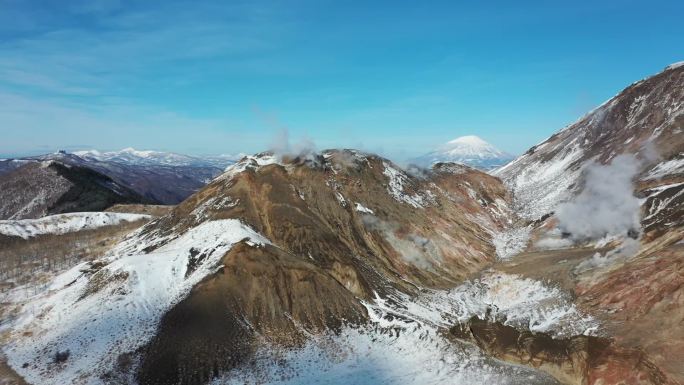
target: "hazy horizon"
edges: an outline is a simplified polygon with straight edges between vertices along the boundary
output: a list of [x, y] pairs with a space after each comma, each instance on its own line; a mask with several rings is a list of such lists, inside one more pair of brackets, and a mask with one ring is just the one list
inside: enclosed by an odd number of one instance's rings
[[[245, 155], [268, 151], [274, 151], [273, 146], [267, 146], [259, 150], [252, 152], [218, 153], [186, 153], [175, 151], [156, 148], [136, 148], [131, 146], [127, 146], [122, 148], [103, 148], [89, 147], [81, 145], [76, 145], [57, 148], [50, 147], [37, 149], [27, 152], [0, 154], [0, 159], [5, 158], [16, 158], [29, 157], [48, 154], [63, 151], [73, 154], [84, 151], [96, 151], [101, 153], [112, 152], [120, 152], [128, 150], [134, 150], [140, 152], [151, 151], [172, 153], [197, 157], [210, 157], [215, 156], [238, 157]], [[367, 149], [350, 147], [329, 147], [327, 148], [315, 147], [313, 148], [306, 148], [305, 151], [310, 151], [318, 152], [333, 149], [348, 149], [359, 150], [385, 156], [379, 152]], [[447, 142], [435, 146], [429, 150], [437, 150]], [[298, 142], [292, 143], [291, 141], [288, 146], [296, 147], [300, 146]], [[396, 158], [395, 160], [403, 162], [409, 160], [408, 158]], [[314, 142], [308, 142], [305, 144], [315, 146]], [[508, 153], [510, 155], [517, 156], [521, 154]], [[465, 135], [462, 137], [471, 136], [480, 136], [476, 135]], [[453, 138], [451, 140], [462, 138], [463, 137]], [[486, 138], [481, 138], [489, 143]], [[295, 149], [293, 153], [299, 151]], [[530, 143], [530, 147], [534, 145]]]
[[681, 60], [680, 17], [684, 10], [682, 2], [656, 1], [645, 7], [640, 1], [576, 2], [561, 5], [534, 1], [526, 6], [502, 1], [473, 4], [433, 3], [428, 6], [405, 2], [361, 4], [337, 4], [325, 2], [205, 2], [190, 6], [182, 1], [133, 3], [122, 0], [101, 0], [52, 3], [5, 1], [0, 17], [0, 153], [11, 156], [80, 149], [114, 150], [129, 147], [196, 155], [255, 152], [267, 149], [283, 128], [288, 130], [293, 141], [314, 142], [317, 148], [356, 148], [400, 160], [420, 155], [458, 136], [478, 135], [502, 150], [517, 155], [574, 121], [633, 82], [661, 71], [667, 65]]

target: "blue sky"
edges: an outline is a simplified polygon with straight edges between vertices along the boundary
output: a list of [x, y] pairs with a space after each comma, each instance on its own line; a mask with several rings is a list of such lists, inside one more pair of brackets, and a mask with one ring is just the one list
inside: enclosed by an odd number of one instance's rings
[[98, 0], [68, 1], [34, 1], [0, 0], [0, 154], [11, 155], [84, 148], [117, 149], [130, 146], [195, 154], [251, 152], [267, 149], [285, 128], [292, 141], [313, 141], [318, 148], [355, 147], [400, 159], [420, 154], [460, 135], [475, 134], [512, 153], [519, 153], [571, 122], [633, 82], [654, 73], [673, 62], [684, 60], [684, 1], [372, 1], [211, 1], [207, 2]]

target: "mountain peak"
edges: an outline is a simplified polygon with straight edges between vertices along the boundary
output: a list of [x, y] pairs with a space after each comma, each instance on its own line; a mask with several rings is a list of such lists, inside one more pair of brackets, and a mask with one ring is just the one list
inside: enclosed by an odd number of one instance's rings
[[166, 158], [170, 157], [181, 158], [188, 158], [188, 156], [171, 152], [164, 152], [152, 150], [138, 150], [132, 147], [128, 147], [118, 151], [113, 151], [106, 154], [115, 155], [126, 155], [135, 157], [140, 158], [149, 158], [153, 157]]
[[448, 142], [427, 154], [412, 160], [419, 165], [427, 167], [439, 162], [451, 162], [463, 164], [485, 170], [490, 170], [503, 165], [514, 158], [512, 156], [500, 150], [476, 135], [468, 135], [459, 137]]
[[467, 136], [462, 136], [452, 140], [447, 143], [448, 145], [455, 144], [463, 144], [473, 146], [491, 146], [490, 144], [481, 138], [475, 135], [465, 135]]

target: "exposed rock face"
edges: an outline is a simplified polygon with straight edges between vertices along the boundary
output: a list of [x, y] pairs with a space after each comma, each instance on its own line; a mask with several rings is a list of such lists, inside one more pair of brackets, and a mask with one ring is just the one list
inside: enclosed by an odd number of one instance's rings
[[550, 374], [564, 384], [573, 385], [624, 384], [641, 384], [646, 385], [677, 384], [670, 380], [638, 349], [619, 348], [606, 338], [587, 336], [576, 336], [568, 338], [555, 338], [544, 333], [534, 333], [519, 330], [496, 321], [483, 320], [473, 316], [467, 323], [456, 325], [450, 329], [450, 335], [458, 339], [472, 342], [493, 356], [508, 361], [532, 366]]
[[185, 300], [175, 307], [163, 318], [159, 333], [145, 351], [139, 375], [142, 384], [173, 383], [195, 384], [204, 382], [216, 372], [224, 372], [248, 359], [256, 344], [255, 334], [273, 343], [290, 345], [302, 342], [305, 334], [338, 328], [342, 325], [366, 322], [366, 312], [359, 299], [369, 299], [390, 289], [413, 293], [417, 285], [431, 287], [449, 287], [492, 262], [493, 249], [488, 234], [502, 226], [511, 214], [507, 207], [507, 193], [497, 179], [467, 167], [441, 164], [431, 173], [420, 178], [411, 176], [384, 159], [352, 151], [329, 151], [312, 159], [293, 159], [271, 164], [267, 154], [243, 161], [176, 208], [172, 213], [147, 226], [147, 230], [164, 234], [195, 226], [198, 222], [226, 218], [238, 218], [277, 245], [256, 249], [235, 246], [223, 259], [221, 271], [197, 286]]
[[366, 319], [365, 310], [358, 302], [354, 295], [327, 272], [311, 263], [271, 246], [255, 251], [249, 247], [237, 245], [222, 260], [223, 267], [219, 272], [196, 287], [188, 298], [180, 303], [163, 317], [160, 330], [144, 352], [144, 359], [139, 370], [140, 384], [202, 384], [219, 374], [248, 362], [260, 342], [254, 336], [279, 344], [291, 345], [303, 342], [306, 337], [305, 331], [313, 333], [340, 326], [344, 323], [359, 323]]
[[[662, 174], [655, 179], [650, 179], [649, 174], [637, 184], [637, 195], [643, 199], [641, 217], [643, 235], [642, 240], [644, 244], [643, 251], [653, 251], [676, 242], [684, 238], [684, 191], [684, 171], [675, 169]], [[681, 162], [684, 166], [684, 160], [680, 155]]]
[[[615, 348], [634, 349], [643, 352], [644, 358], [657, 367], [670, 381], [681, 383], [684, 379], [684, 372], [681, 365], [681, 358], [684, 353], [684, 307], [682, 291], [684, 284], [684, 248], [680, 243], [661, 247], [655, 251], [648, 251], [648, 247], [642, 247], [640, 253], [633, 257], [602, 260], [600, 265], [589, 268], [597, 258], [597, 254], [606, 253], [607, 248], [579, 248], [525, 252], [508, 261], [497, 265], [496, 269], [554, 283], [573, 293], [580, 308], [602, 319], [602, 327], [607, 335], [613, 338]], [[610, 364], [619, 368], [618, 355]], [[678, 234], [676, 228], [669, 232]], [[669, 237], [663, 236], [661, 241]]]
[[59, 162], [50, 161], [48, 162], [32, 162], [7, 173], [0, 175], [0, 219], [14, 219], [37, 218], [47, 215], [79, 211], [99, 211], [119, 203], [145, 203], [145, 199], [133, 191], [115, 182], [110, 178], [91, 169], [63, 164]]
[[[290, 163], [268, 165], [219, 178], [182, 204], [170, 215], [164, 218], [154, 227], [159, 230], [188, 227], [205, 220], [228, 218], [238, 218], [287, 251], [302, 256], [327, 269], [345, 270], [352, 265], [360, 277], [364, 269], [376, 270], [384, 276], [408, 276], [417, 282], [431, 286], [447, 285], [466, 276], [492, 261], [491, 232], [503, 226], [511, 214], [507, 207], [507, 193], [498, 180], [470, 168], [462, 168], [456, 175], [441, 167], [425, 179], [411, 176], [386, 160], [375, 156], [349, 152], [328, 152], [314, 164], [294, 160]], [[369, 294], [374, 285], [367, 281], [357, 295]], [[404, 280], [397, 277], [397, 284], [405, 286]]]

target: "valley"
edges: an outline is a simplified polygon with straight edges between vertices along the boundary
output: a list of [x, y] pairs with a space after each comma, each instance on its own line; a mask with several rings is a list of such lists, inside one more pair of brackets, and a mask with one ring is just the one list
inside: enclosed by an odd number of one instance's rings
[[[653, 76], [633, 84], [596, 109], [507, 164], [486, 172], [489, 163], [468, 165], [430, 157], [427, 168], [401, 167], [382, 156], [349, 148], [281, 154], [271, 151], [244, 156], [221, 171], [206, 163], [191, 173], [207, 180], [185, 184], [184, 167], [199, 167], [177, 157], [141, 152], [59, 154], [20, 161], [22, 165], [0, 174], [4, 194], [0, 232], [2, 275], [0, 338], [6, 363], [0, 361], [0, 374], [7, 384], [221, 384], [616, 384], [671, 385], [684, 383], [684, 214], [684, 66], [674, 65]], [[498, 162], [507, 155], [490, 150], [480, 158]], [[146, 175], [162, 168], [176, 176], [149, 179]], [[458, 143], [486, 145], [471, 137]], [[135, 173], [114, 170], [123, 163]]]

